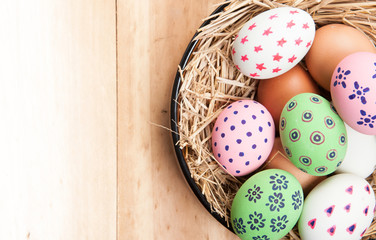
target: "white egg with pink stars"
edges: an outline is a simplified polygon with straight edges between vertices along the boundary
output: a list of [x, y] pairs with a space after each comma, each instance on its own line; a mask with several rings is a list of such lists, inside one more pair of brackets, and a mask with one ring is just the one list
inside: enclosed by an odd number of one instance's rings
[[245, 75], [257, 79], [264, 79], [276, 77], [288, 71], [301, 61], [310, 48], [313, 42], [315, 34], [315, 24], [311, 16], [306, 12], [300, 9], [291, 7], [273, 8], [254, 17], [245, 24], [236, 36], [233, 44], [232, 57], [236, 68]]

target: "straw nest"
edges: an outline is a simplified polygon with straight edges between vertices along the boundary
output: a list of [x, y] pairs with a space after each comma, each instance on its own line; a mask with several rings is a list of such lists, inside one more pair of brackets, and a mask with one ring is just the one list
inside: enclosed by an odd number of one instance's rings
[[[232, 62], [230, 54], [234, 38], [243, 25], [254, 16], [268, 9], [285, 6], [293, 6], [307, 11], [313, 18], [317, 27], [333, 23], [341, 23], [352, 26], [363, 32], [375, 43], [376, 39], [376, 1], [338, 0], [278, 0], [274, 1], [266, 0], [232, 0], [225, 2], [228, 6], [221, 12], [203, 20], [212, 20], [209, 24], [199, 29], [196, 39], [199, 40], [192, 57], [185, 68], [180, 70], [182, 80], [178, 98], [179, 108], [179, 116], [178, 123], [180, 139], [179, 143], [193, 178], [211, 206], [211, 210], [223, 216], [229, 224], [231, 204], [238, 189], [246, 179], [233, 177], [223, 171], [213, 156], [211, 146], [211, 133], [214, 122], [221, 110], [234, 101], [242, 99], [254, 99], [257, 90], [258, 80], [244, 76], [237, 70]], [[365, 234], [363, 239], [376, 238], [376, 223], [375, 218], [372, 224]], [[284, 239], [300, 239], [297, 230], [293, 229]], [[375, 190], [376, 171], [368, 180]]]

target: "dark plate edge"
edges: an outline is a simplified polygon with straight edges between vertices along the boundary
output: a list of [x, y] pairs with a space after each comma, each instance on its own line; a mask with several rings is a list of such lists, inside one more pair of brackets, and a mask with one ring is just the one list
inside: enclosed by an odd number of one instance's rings
[[[178, 69], [177, 71], [173, 86], [171, 100], [170, 112], [172, 136], [174, 147], [178, 162], [185, 178], [191, 189], [204, 207], [205, 207], [210, 214], [226, 228], [233, 232], [230, 222], [230, 226], [228, 226], [224, 218], [217, 213], [211, 211], [211, 207], [206, 198], [201, 192], [191, 175], [189, 168], [185, 161], [182, 150], [180, 148], [177, 144], [180, 138], [177, 124], [178, 114], [178, 104], [177, 100], [180, 87], [181, 83], [181, 79], [180, 74]], [[197, 31], [192, 38], [185, 51], [179, 65], [181, 69], [184, 69], [198, 42], [198, 41], [193, 39], [198, 35]], [[217, 8], [211, 15], [216, 14], [224, 10], [224, 9], [229, 3], [225, 3]], [[209, 24], [212, 19], [206, 21], [200, 26], [203, 27]]]

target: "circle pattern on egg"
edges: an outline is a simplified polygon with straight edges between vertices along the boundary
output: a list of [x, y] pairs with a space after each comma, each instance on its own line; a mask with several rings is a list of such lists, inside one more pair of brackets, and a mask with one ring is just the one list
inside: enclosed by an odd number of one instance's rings
[[298, 225], [301, 238], [307, 240], [326, 239], [341, 240], [345, 239], [350, 240], [360, 239], [364, 234], [371, 223], [373, 218], [373, 214], [375, 203], [375, 197], [371, 187], [367, 181], [360, 177], [352, 174], [337, 174], [325, 180], [318, 185], [310, 192], [305, 200], [303, 210]]
[[268, 169], [260, 172], [254, 175], [243, 184], [238, 191], [233, 201], [231, 211], [231, 222], [235, 233], [242, 239], [280, 239], [285, 235], [293, 228], [297, 221], [303, 208], [303, 204], [304, 198], [301, 186], [296, 178], [286, 171], [278, 169]]
[[332, 76], [331, 85], [331, 92], [333, 103], [339, 114], [347, 124], [355, 130], [367, 135], [376, 135], [376, 54], [367, 52], [357, 52], [346, 57], [339, 63]]
[[315, 33], [315, 24], [310, 15], [306, 12], [300, 9], [289, 7], [282, 7], [269, 10], [262, 13], [253, 18], [245, 24], [239, 32], [234, 41], [232, 52], [233, 61], [237, 69], [247, 76], [258, 79], [264, 79], [278, 76], [286, 72], [296, 65], [305, 55], [311, 47]]
[[231, 104], [220, 113], [215, 123], [212, 134], [212, 147], [214, 156], [216, 159], [225, 170], [234, 176], [243, 176], [248, 174], [255, 170], [262, 165], [269, 155], [274, 143], [275, 130], [273, 120], [271, 115], [263, 105], [253, 100], [240, 100]]
[[312, 175], [319, 176], [327, 175], [335, 171], [344, 158], [347, 149], [346, 130], [344, 123], [331, 107], [330, 103], [325, 99], [317, 94], [309, 93], [303, 93], [294, 97], [287, 102], [281, 116], [280, 127], [281, 141], [287, 155], [294, 165], [300, 169]]

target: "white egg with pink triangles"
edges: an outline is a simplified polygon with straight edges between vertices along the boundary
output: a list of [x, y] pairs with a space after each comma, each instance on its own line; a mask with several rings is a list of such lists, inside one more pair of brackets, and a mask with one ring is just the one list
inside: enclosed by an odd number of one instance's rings
[[315, 187], [308, 195], [305, 200], [302, 213], [298, 223], [300, 236], [302, 240], [332, 239], [335, 240], [350, 240], [361, 239], [370, 225], [374, 216], [375, 200], [375, 195], [369, 183], [364, 178], [351, 174], [338, 174], [328, 178]]

